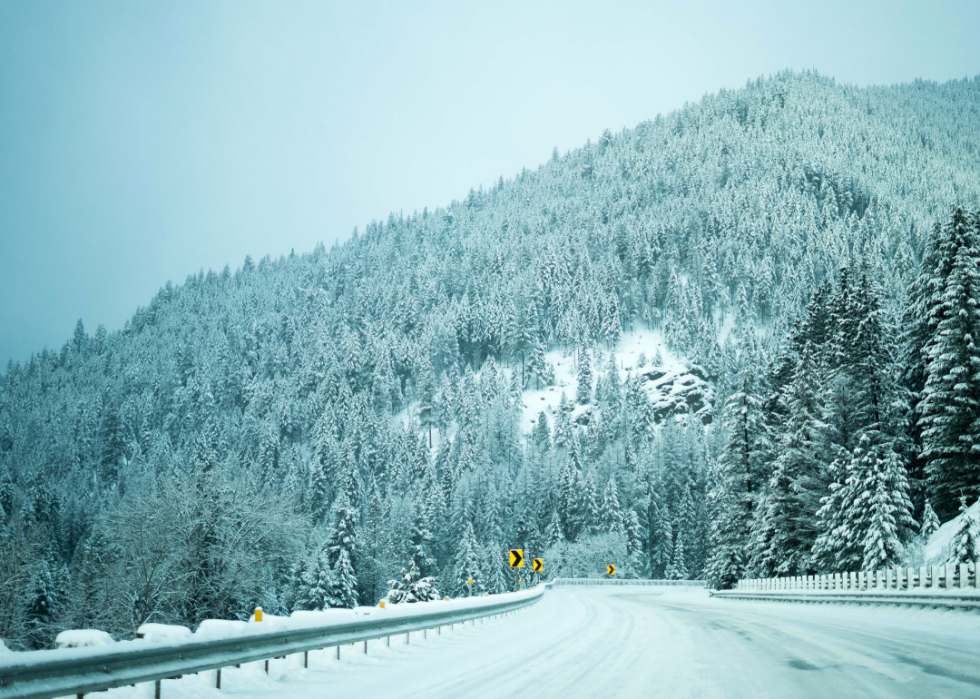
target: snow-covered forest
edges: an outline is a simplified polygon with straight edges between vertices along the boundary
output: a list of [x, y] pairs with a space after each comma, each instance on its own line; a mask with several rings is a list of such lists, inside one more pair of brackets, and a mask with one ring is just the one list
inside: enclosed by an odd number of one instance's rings
[[[506, 549], [545, 558], [547, 575], [596, 575], [611, 561], [624, 576], [707, 578], [719, 586], [741, 578], [873, 567], [901, 561], [914, 538], [937, 527], [980, 496], [980, 321], [980, 80], [859, 89], [813, 74], [785, 73], [724, 92], [581, 148], [450, 205], [373, 223], [342, 245], [190, 276], [182, 286], [168, 284], [117, 333], [79, 326], [63, 347], [8, 366], [0, 382], [0, 638], [14, 648], [47, 648], [60, 628], [99, 628], [127, 638], [146, 620], [194, 625], [205, 618], [244, 618], [257, 604], [270, 613], [377, 602], [396, 580], [429, 576], [442, 595], [514, 589]], [[641, 331], [664, 344], [625, 362], [625, 343]], [[538, 410], [531, 398], [552, 388], [557, 400]], [[674, 403], [656, 397], [669, 377]]]

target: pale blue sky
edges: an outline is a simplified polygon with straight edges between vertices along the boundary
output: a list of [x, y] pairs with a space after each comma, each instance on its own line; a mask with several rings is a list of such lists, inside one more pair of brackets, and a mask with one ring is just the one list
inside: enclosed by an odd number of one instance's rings
[[238, 267], [244, 258], [309, 251], [322, 239], [328, 246], [374, 218], [437, 206], [546, 160], [555, 146], [564, 153], [609, 129], [618, 131], [717, 90], [786, 68], [811, 69], [859, 85], [905, 82], [919, 77], [941, 81], [980, 74], [980, 1], [954, 2], [607, 2], [401, 2], [388, 4], [307, 2], [58, 2], [3, 0], [0, 4], [0, 373], [10, 357], [22, 360], [44, 347], [60, 348], [80, 316], [91, 333], [99, 323], [116, 330], [169, 279], [177, 283], [202, 268]]

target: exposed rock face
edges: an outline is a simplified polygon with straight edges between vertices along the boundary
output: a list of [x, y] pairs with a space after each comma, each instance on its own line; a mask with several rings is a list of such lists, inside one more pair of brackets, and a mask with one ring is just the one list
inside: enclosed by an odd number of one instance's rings
[[644, 389], [649, 397], [655, 422], [661, 423], [669, 417], [690, 414], [698, 418], [706, 425], [711, 424], [713, 417], [712, 410], [713, 392], [705, 371], [697, 365], [688, 365], [687, 367], [668, 370], [661, 368], [650, 368], [640, 374]]
[[[704, 425], [710, 425], [713, 419], [712, 405], [714, 398], [714, 393], [705, 370], [699, 366], [691, 365], [667, 369], [660, 367], [650, 367], [639, 374], [643, 389], [647, 394], [652, 412], [652, 419], [655, 424], [662, 424], [669, 418], [689, 415], [701, 420]], [[598, 410], [594, 404], [584, 405], [575, 404], [570, 416], [573, 423], [584, 428], [589, 426], [593, 419], [593, 413]], [[548, 412], [554, 415], [554, 410], [549, 408]]]

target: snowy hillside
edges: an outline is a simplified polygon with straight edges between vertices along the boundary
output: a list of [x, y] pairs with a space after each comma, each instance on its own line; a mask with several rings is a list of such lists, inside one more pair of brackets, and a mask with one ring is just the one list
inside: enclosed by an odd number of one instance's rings
[[980, 499], [968, 508], [966, 512], [958, 515], [941, 526], [928, 540], [921, 550], [920, 554], [916, 556], [916, 563], [923, 565], [942, 565], [950, 561], [953, 545], [954, 536], [961, 529], [964, 518], [968, 517], [972, 519], [975, 524], [980, 521]]
[[[623, 334], [621, 340], [611, 348], [597, 348], [591, 360], [593, 365], [608, 373], [610, 358], [615, 360], [620, 382], [624, 382], [631, 376], [640, 376], [643, 388], [649, 399], [658, 425], [671, 415], [677, 416], [686, 415], [689, 409], [707, 424], [711, 422], [711, 408], [713, 393], [703, 370], [686, 361], [676, 353], [668, 350], [659, 331], [636, 329]], [[532, 430], [542, 410], [553, 421], [563, 393], [568, 400], [574, 400], [578, 385], [575, 357], [555, 350], [545, 354], [545, 359], [553, 368], [555, 380], [554, 385], [537, 389], [529, 388], [522, 393], [522, 400], [525, 406], [521, 427], [526, 433]], [[571, 414], [573, 424], [588, 425], [588, 414], [594, 409], [592, 405], [576, 404]]]
[[980, 79], [858, 89], [812, 73], [784, 73], [718, 94], [564, 154], [448, 205], [370, 223], [340, 246], [193, 274], [182, 284], [167, 283], [118, 333], [79, 325], [63, 347], [8, 366], [0, 386], [0, 638], [15, 649], [50, 647], [59, 631], [87, 623], [124, 638], [149, 620], [193, 627], [205, 619], [244, 618], [257, 603], [273, 614], [377, 601], [412, 563], [446, 595], [514, 587], [504, 555], [513, 546], [532, 554], [602, 545], [621, 558], [623, 575], [709, 579], [726, 586], [750, 570], [758, 578], [893, 560], [915, 534], [914, 519], [928, 496], [940, 519], [955, 516], [959, 493], [980, 496], [980, 484], [966, 456], [925, 462], [961, 436], [925, 427], [947, 408], [957, 384], [923, 356], [975, 357], [955, 339], [980, 336], [980, 321], [966, 312], [965, 329], [929, 325], [949, 299], [975, 309], [960, 273], [980, 263], [980, 218], [952, 206], [980, 207]]

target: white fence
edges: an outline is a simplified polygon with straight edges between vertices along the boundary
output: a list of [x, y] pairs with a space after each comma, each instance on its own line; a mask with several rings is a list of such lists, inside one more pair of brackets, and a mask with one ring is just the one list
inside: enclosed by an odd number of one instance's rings
[[955, 565], [932, 566], [915, 568], [895, 568], [870, 572], [866, 571], [829, 574], [740, 580], [735, 588], [739, 591], [755, 592], [794, 591], [867, 591], [904, 590], [908, 591], [977, 590], [976, 563], [962, 563]]
[[555, 578], [550, 584], [557, 586], [584, 586], [607, 585], [634, 586], [687, 586], [706, 587], [706, 580], [664, 580], [600, 578], [596, 579], [580, 578]]

